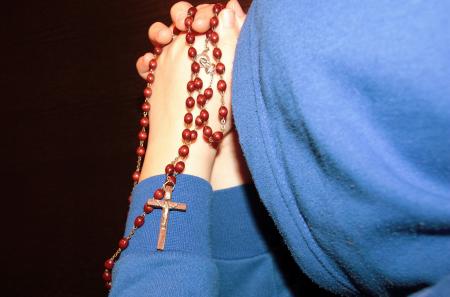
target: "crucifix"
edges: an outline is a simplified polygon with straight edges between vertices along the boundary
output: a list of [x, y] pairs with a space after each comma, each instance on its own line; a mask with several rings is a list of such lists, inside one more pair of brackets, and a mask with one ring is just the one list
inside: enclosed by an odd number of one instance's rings
[[154, 208], [162, 208], [162, 213], [160, 223], [160, 229], [159, 233], [157, 246], [157, 250], [161, 251], [164, 250], [166, 236], [167, 230], [167, 226], [169, 215], [170, 210], [186, 211], [187, 207], [188, 206], [184, 203], [171, 202], [172, 196], [173, 187], [167, 186], [165, 189], [165, 194], [162, 200], [158, 200], [153, 198], [148, 200], [147, 204]]

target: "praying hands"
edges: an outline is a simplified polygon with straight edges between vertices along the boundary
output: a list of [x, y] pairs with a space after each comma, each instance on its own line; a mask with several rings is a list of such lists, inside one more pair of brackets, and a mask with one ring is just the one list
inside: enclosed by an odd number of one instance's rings
[[[196, 32], [194, 46], [198, 57], [205, 49], [205, 35], [211, 27], [211, 20], [214, 16], [212, 3], [198, 6], [195, 18], [187, 19], [189, 9], [193, 6], [186, 2], [177, 2], [171, 10], [172, 25], [167, 26], [159, 22], [152, 24], [149, 29], [149, 38], [154, 45], [163, 47], [162, 53], [158, 58], [152, 87], [150, 121], [151, 132], [149, 137], [145, 160], [141, 173], [140, 180], [161, 173], [161, 169], [173, 159], [181, 142], [181, 135], [185, 125], [183, 118], [186, 112], [185, 101], [189, 96], [186, 87], [186, 82], [191, 78], [191, 61], [187, 53], [189, 47], [186, 41], [187, 22], [192, 21], [192, 29]], [[198, 176], [210, 182], [214, 189], [225, 188], [247, 182], [250, 178], [239, 145], [236, 132], [233, 128], [231, 116], [231, 76], [235, 49], [239, 33], [245, 19], [245, 14], [237, 1], [231, 0], [218, 15], [218, 23], [215, 29], [219, 36], [218, 47], [221, 51], [221, 57], [220, 62], [226, 67], [223, 76], [227, 86], [224, 92], [224, 101], [228, 116], [225, 126], [223, 140], [218, 147], [212, 148], [210, 144], [201, 137], [203, 131], [199, 130], [200, 136], [190, 148], [189, 157], [185, 160], [186, 166], [184, 173]], [[220, 93], [214, 91], [213, 96], [204, 107], [210, 112], [207, 124], [214, 131], [219, 131], [220, 123], [217, 113], [221, 105]], [[138, 59], [136, 66], [141, 77], [147, 79], [150, 72], [149, 64], [151, 60], [155, 58], [152, 53], [147, 53]], [[199, 76], [203, 83], [203, 91], [208, 87], [208, 83], [211, 79], [205, 71], [201, 70]], [[192, 112], [194, 120], [201, 109], [194, 107]], [[214, 61], [211, 45], [208, 53], [208, 60]], [[214, 78], [212, 82], [213, 90], [218, 78]], [[203, 106], [197, 97], [197, 106]]]

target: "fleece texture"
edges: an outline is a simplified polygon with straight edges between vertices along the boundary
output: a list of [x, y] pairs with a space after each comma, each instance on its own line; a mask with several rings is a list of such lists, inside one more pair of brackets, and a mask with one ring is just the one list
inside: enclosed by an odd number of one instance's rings
[[[233, 113], [242, 148], [260, 198], [300, 269], [320, 286], [334, 293], [347, 296], [389, 296], [440, 297], [450, 296], [450, 131], [450, 1], [344, 1], [254, 0], [239, 38], [233, 72]], [[155, 210], [146, 220], [114, 268], [111, 297], [172, 296], [290, 296], [272, 259], [268, 243], [263, 240], [249, 215], [251, 206], [234, 201], [232, 197], [244, 197], [244, 186], [217, 194], [227, 203], [211, 205], [218, 201], [207, 181], [189, 175], [180, 175], [173, 200], [188, 203], [187, 213], [170, 212], [166, 252], [155, 252], [160, 210]], [[141, 213], [143, 204], [163, 181], [163, 175], [143, 180], [135, 189], [126, 230], [130, 230], [135, 216]], [[212, 226], [221, 225], [226, 229], [214, 231]], [[226, 215], [226, 209], [234, 210]]]
[[[286, 249], [277, 230], [261, 202], [253, 183], [233, 187], [213, 192], [210, 185], [206, 180], [195, 176], [182, 174], [178, 176], [172, 200], [187, 203], [188, 207], [186, 212], [170, 212], [165, 250], [161, 252], [155, 251], [160, 221], [161, 209], [156, 209], [145, 217], [146, 222], [135, 234], [114, 267], [111, 297], [124, 296], [142, 297], [155, 296], [200, 296], [269, 297], [276, 296], [283, 297], [294, 296], [297, 291], [307, 289], [292, 285], [285, 276], [287, 270], [297, 282], [306, 280], [305, 276], [294, 269], [287, 269], [292, 258], [280, 259], [280, 255], [286, 254]], [[142, 213], [143, 206], [165, 179], [164, 174], [144, 179], [134, 188], [125, 232], [126, 236], [132, 229], [134, 218]]]
[[260, 196], [299, 266], [313, 281], [332, 292], [348, 296], [404, 296], [439, 283], [440, 292], [446, 291], [450, 297], [450, 283], [444, 277], [450, 273], [450, 34], [449, 1], [342, 1], [254, 0], [239, 39], [233, 73], [233, 112], [242, 148]]

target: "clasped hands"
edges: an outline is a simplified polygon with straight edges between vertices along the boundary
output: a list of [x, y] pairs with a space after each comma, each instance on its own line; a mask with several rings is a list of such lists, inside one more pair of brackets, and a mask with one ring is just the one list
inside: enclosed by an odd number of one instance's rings
[[[177, 2], [170, 10], [172, 24], [168, 26], [158, 21], [149, 27], [149, 38], [152, 43], [163, 47], [163, 52], [159, 57], [153, 85], [153, 94], [150, 100], [152, 107], [150, 113], [150, 130], [145, 159], [141, 173], [141, 180], [151, 176], [162, 174], [166, 165], [177, 155], [177, 151], [182, 142], [181, 137], [181, 131], [185, 128], [183, 118], [186, 111], [184, 102], [187, 97], [186, 84], [191, 75], [191, 62], [188, 57], [185, 36], [186, 30], [185, 21], [188, 9], [193, 6], [187, 2]], [[198, 176], [210, 182], [214, 190], [236, 186], [250, 181], [250, 176], [240, 149], [236, 132], [232, 124], [232, 117], [230, 112], [225, 128], [223, 141], [217, 149], [212, 147], [200, 137], [191, 146], [184, 173]], [[230, 0], [218, 15], [219, 23], [216, 29], [220, 37], [218, 46], [222, 51], [222, 57], [221, 61], [225, 66], [224, 79], [228, 86], [224, 96], [226, 108], [231, 112], [231, 75], [236, 45], [238, 37], [246, 16], [237, 0]], [[202, 4], [197, 7], [197, 12], [191, 27], [199, 34], [194, 45], [198, 53], [203, 50], [205, 42], [204, 34], [210, 27], [210, 20], [213, 15], [213, 4]], [[216, 115], [220, 104], [220, 96], [216, 91], [213, 97], [208, 103], [207, 108], [211, 114], [209, 126], [215, 131], [219, 129], [220, 125]], [[138, 59], [136, 66], [140, 76], [145, 79], [149, 72], [149, 61], [154, 58], [151, 53], [147, 53]], [[173, 35], [174, 28], [179, 30], [181, 34]], [[204, 81], [208, 81], [208, 77], [201, 77]]]

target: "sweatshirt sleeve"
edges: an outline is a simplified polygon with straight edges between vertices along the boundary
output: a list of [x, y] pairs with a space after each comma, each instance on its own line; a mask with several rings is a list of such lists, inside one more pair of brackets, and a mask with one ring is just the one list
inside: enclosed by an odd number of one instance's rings
[[[170, 296], [217, 296], [216, 285], [218, 274], [217, 269], [211, 258], [211, 251], [209, 231], [209, 212], [212, 193], [211, 185], [204, 179], [190, 175], [179, 175], [172, 196], [173, 201], [187, 204], [187, 212], [170, 211], [168, 221], [167, 234], [164, 251], [157, 251], [156, 249], [161, 213], [161, 209], [154, 209], [152, 213], [146, 215], [144, 225], [138, 229], [131, 239], [127, 248], [116, 263], [113, 272], [112, 287], [109, 297], [130, 296], [136, 297], [153, 296], [165, 297]], [[141, 214], [145, 203], [164, 182], [164, 175], [159, 175], [142, 180], [134, 189], [126, 226], [125, 234], [130, 233], [135, 217]]]

